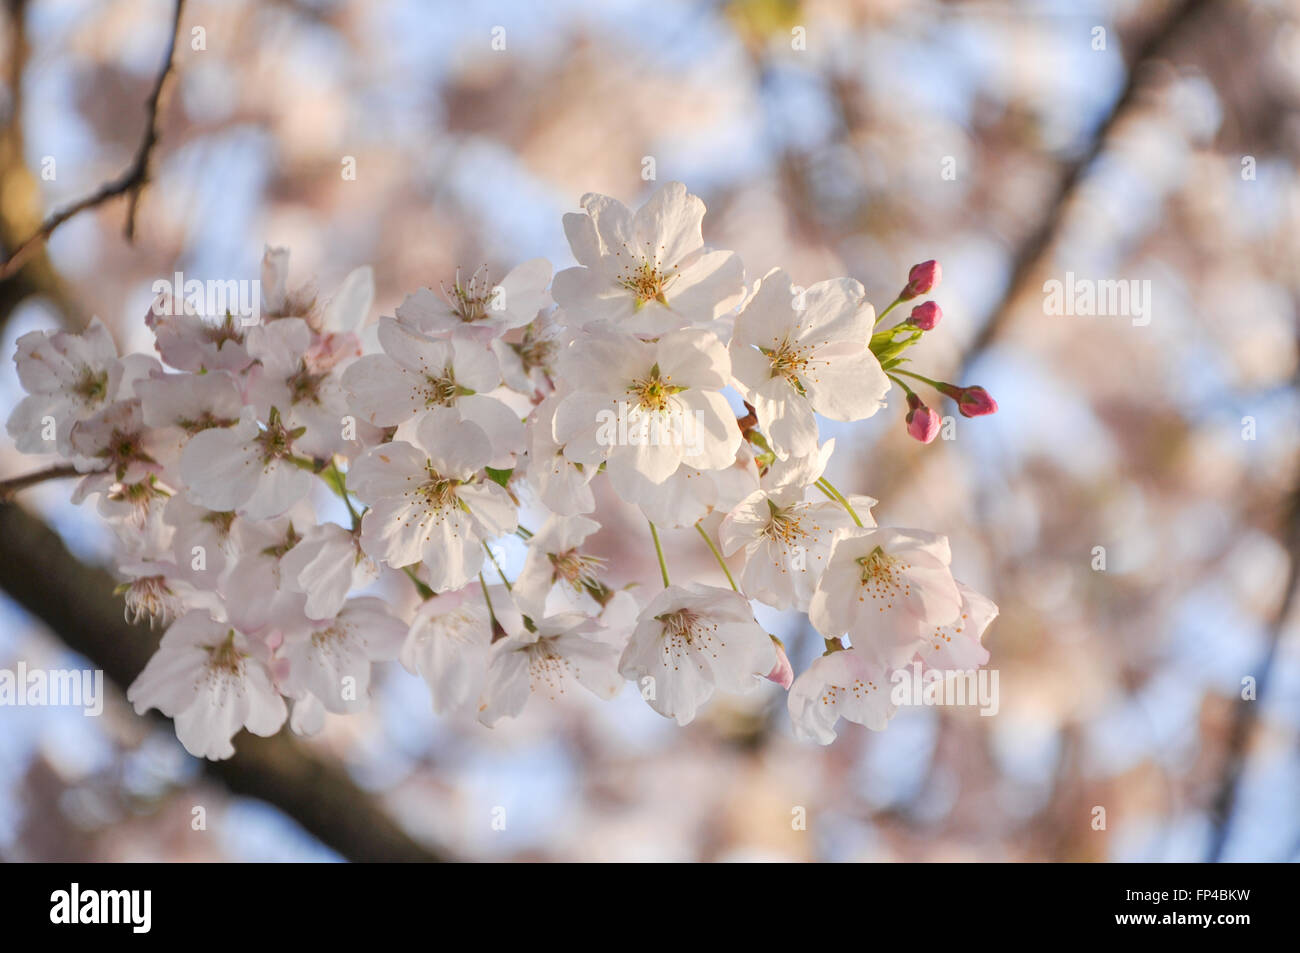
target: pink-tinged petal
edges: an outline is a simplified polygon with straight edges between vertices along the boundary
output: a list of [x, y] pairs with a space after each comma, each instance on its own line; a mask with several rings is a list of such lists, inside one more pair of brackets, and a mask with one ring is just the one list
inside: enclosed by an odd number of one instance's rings
[[773, 639], [773, 643], [777, 653], [777, 658], [772, 670], [764, 677], [789, 691], [794, 679], [793, 668], [783, 647], [779, 642]]

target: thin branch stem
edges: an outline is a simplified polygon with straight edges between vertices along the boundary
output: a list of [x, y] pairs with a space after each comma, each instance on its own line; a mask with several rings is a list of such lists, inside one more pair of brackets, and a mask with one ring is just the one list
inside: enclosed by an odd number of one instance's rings
[[12, 499], [16, 493], [31, 486], [51, 480], [78, 476], [82, 474], [72, 464], [64, 464], [37, 471], [21, 476], [0, 481], [0, 502], [6, 502]]
[[707, 545], [718, 563], [733, 590], [738, 592], [740, 591], [731, 574], [718, 548], [702, 525], [697, 521], [695, 528]]
[[663, 551], [657, 529], [653, 522], [648, 521], [650, 531], [654, 544], [664, 587], [667, 588], [670, 586], [669, 576]]
[[176, 0], [170, 38], [164, 62], [145, 105], [147, 118], [144, 133], [130, 166], [119, 176], [103, 184], [92, 193], [49, 216], [30, 237], [19, 244], [0, 266], [0, 279], [7, 278], [20, 268], [30, 254], [45, 243], [60, 226], [80, 213], [124, 194], [129, 198], [124, 234], [129, 244], [134, 240], [136, 215], [142, 191], [150, 179], [153, 153], [159, 139], [159, 109], [162, 92], [174, 65], [174, 54], [185, 0]]
[[846, 498], [823, 476], [817, 481], [816, 485], [842, 505], [854, 520], [858, 527], [864, 528], [864, 523]]
[[494, 552], [485, 540], [482, 544], [483, 548], [496, 570], [508, 592], [512, 592], [512, 585], [507, 577], [498, 560]]

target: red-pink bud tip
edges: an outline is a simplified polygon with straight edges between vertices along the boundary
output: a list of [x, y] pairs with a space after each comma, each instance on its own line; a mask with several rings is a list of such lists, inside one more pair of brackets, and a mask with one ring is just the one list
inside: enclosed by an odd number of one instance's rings
[[924, 331], [932, 330], [939, 322], [943, 315], [942, 309], [933, 301], [927, 301], [913, 308], [907, 323]]
[[935, 260], [929, 260], [913, 266], [909, 272], [908, 283], [900, 295], [901, 300], [908, 300], [928, 293], [941, 281], [942, 271], [940, 264]]
[[962, 388], [957, 399], [959, 412], [966, 417], [977, 417], [995, 413], [998, 409], [997, 403], [987, 392], [984, 388], [977, 386]]

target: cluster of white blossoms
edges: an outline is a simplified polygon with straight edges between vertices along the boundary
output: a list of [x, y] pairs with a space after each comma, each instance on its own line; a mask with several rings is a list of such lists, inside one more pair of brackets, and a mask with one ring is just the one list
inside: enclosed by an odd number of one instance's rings
[[[330, 299], [287, 284], [288, 252], [267, 250], [259, 319], [214, 321], [171, 299], [156, 301], [147, 319], [159, 356], [121, 355], [98, 320], [82, 334], [34, 331], [18, 340], [16, 366], [27, 395], [7, 423], [21, 452], [56, 452], [82, 474], [73, 500], [92, 498], [121, 538], [120, 587], [129, 617], [166, 626], [159, 648], [127, 694], [139, 713], [154, 707], [173, 718], [180, 741], [195, 756], [229, 758], [236, 732], [319, 731], [326, 712], [351, 713], [367, 706], [372, 663], [395, 659], [427, 682], [436, 713], [467, 713], [488, 725], [579, 687], [607, 700], [631, 683], [656, 712], [688, 724], [716, 691], [748, 693], [769, 680], [785, 688], [795, 734], [828, 744], [840, 717], [880, 730], [892, 715], [890, 673], [919, 659], [929, 669], [973, 669], [988, 660], [980, 638], [998, 609], [952, 576], [948, 540], [925, 531], [876, 527], [870, 497], [843, 494], [824, 477], [835, 441], [819, 439], [818, 417], [855, 422], [878, 412], [894, 384], [906, 396], [908, 433], [928, 443], [940, 421], [902, 378], [924, 382], [953, 398], [966, 417], [997, 409], [983, 389], [951, 387], [905, 370], [903, 352], [939, 321], [939, 307], [927, 300], [897, 325], [884, 326], [857, 281], [840, 277], [800, 290], [778, 269], [749, 284], [737, 254], [703, 245], [703, 201], [671, 182], [634, 212], [610, 197], [589, 194], [562, 223], [578, 266], [558, 272], [533, 259], [494, 282], [484, 268], [448, 287], [416, 290], [390, 315], [372, 322], [373, 276], [359, 268]], [[663, 583], [624, 578], [589, 550], [600, 482], [644, 515]], [[796, 678], [780, 643], [755, 620], [753, 602], [806, 613], [828, 650]], [[695, 528], [730, 585], [671, 584], [657, 529]], [[527, 557], [512, 581], [495, 558], [494, 542], [511, 535], [526, 541]], [[940, 278], [937, 263], [923, 263], [885, 311], [928, 292]], [[339, 523], [322, 518], [312, 500], [321, 481], [339, 498]], [[397, 582], [419, 595], [405, 615], [381, 595]]]

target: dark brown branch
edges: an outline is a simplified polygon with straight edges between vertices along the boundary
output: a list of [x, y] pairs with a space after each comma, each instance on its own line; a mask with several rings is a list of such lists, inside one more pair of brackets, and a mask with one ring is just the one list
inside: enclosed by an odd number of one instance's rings
[[[14, 504], [0, 504], [0, 588], [54, 631], [72, 649], [87, 658], [120, 687], [131, 684], [157, 647], [158, 633], [125, 622], [121, 602], [112, 596], [113, 580], [105, 570], [86, 565], [70, 553], [56, 534], [39, 519]], [[309, 751], [286, 731], [267, 739], [243, 733], [235, 739], [236, 756], [221, 762], [203, 762], [205, 771], [236, 793], [261, 799], [280, 809], [325, 844], [352, 861], [433, 861], [446, 859], [414, 841], [354, 783], [341, 766]]]
[[141, 194], [151, 175], [153, 153], [159, 137], [158, 126], [161, 95], [174, 66], [174, 55], [185, 0], [176, 0], [170, 40], [163, 65], [146, 102], [146, 121], [145, 130], [130, 166], [119, 176], [105, 183], [92, 193], [48, 217], [32, 236], [19, 244], [0, 267], [0, 280], [7, 278], [20, 268], [30, 252], [43, 245], [57, 228], [80, 213], [123, 195], [129, 198], [124, 234], [129, 243], [134, 240], [136, 214]]
[[50, 480], [73, 477], [79, 475], [79, 471], [71, 464], [53, 466], [43, 470], [37, 471], [20, 476], [0, 481], [0, 503], [9, 502], [17, 492], [27, 488]]

